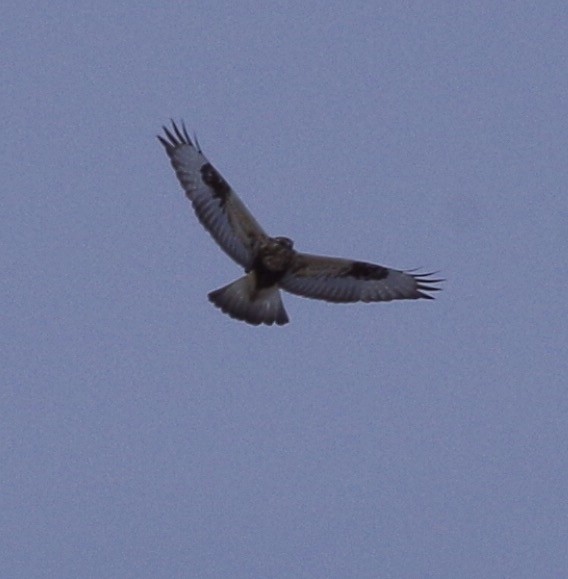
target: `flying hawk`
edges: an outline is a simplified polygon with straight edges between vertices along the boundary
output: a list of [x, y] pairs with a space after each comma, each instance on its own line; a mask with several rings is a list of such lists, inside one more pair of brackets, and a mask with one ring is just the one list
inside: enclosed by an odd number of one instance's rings
[[163, 127], [165, 135], [157, 137], [164, 147], [178, 178], [200, 221], [224, 251], [245, 269], [246, 275], [226, 286], [209, 293], [209, 300], [229, 316], [254, 325], [286, 324], [289, 320], [281, 299], [280, 288], [297, 295], [339, 303], [388, 301], [399, 299], [434, 299], [427, 293], [439, 290], [435, 285], [443, 280], [431, 278], [432, 274], [419, 274], [401, 271], [365, 262], [300, 253], [294, 250], [292, 240], [285, 237], [270, 237], [258, 223], [230, 186], [204, 155], [198, 143], [191, 140], [184, 125], [180, 128], [172, 120], [172, 128]]

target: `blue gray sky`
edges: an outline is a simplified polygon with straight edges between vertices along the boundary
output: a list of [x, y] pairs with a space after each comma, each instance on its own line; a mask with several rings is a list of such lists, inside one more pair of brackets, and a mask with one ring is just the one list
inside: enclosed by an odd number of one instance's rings
[[[568, 575], [567, 243], [568, 239], [568, 23], [565, 2], [220, 2], [148, 2], [138, 5], [104, 2], [4, 2], [0, 24], [0, 99], [2, 179], [2, 343], [0, 425], [0, 575], [13, 578], [140, 577], [244, 578], [561, 577]], [[398, 268], [440, 270], [447, 281], [436, 301], [344, 306], [284, 296], [291, 323], [281, 328], [252, 327], [230, 319], [208, 304], [206, 293], [240, 276], [239, 268], [217, 247], [195, 218], [155, 137], [169, 117], [185, 120], [207, 154], [270, 234], [291, 236], [299, 250], [356, 258]]]

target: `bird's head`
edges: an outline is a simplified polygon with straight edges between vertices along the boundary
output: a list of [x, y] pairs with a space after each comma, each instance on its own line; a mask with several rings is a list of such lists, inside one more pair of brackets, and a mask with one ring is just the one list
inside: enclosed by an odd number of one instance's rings
[[278, 237], [274, 238], [275, 243], [276, 242], [287, 249], [293, 249], [293, 245], [294, 245], [292, 240], [286, 237]]

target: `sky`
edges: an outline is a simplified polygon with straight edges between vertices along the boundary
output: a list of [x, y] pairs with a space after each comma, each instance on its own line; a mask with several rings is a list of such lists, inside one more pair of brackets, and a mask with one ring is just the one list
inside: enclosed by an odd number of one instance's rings
[[[0, 21], [1, 235], [0, 492], [0, 576], [14, 578], [225, 578], [567, 577], [568, 573], [568, 312], [566, 299], [568, 227], [568, 23], [565, 2], [394, 2], [227, 2], [20, 2], [5, 0]], [[283, 295], [291, 323], [283, 327], [254, 327], [231, 319], [207, 302], [207, 293], [236, 279], [242, 272], [215, 244], [196, 219], [155, 136], [170, 119], [184, 120], [208, 156], [270, 234], [290, 236], [300, 251], [355, 258], [401, 269], [437, 270], [446, 280], [436, 299], [380, 304], [338, 305]]]

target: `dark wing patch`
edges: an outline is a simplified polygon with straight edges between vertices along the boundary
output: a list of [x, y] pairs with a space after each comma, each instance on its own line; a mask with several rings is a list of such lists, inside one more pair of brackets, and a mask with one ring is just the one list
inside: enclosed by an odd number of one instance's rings
[[388, 276], [388, 268], [364, 262], [354, 261], [349, 269], [346, 273], [347, 277], [352, 277], [356, 279], [369, 280], [381, 280]]
[[389, 301], [400, 299], [433, 299], [429, 293], [440, 289], [435, 285], [443, 280], [430, 278], [430, 274], [414, 274], [364, 262], [298, 253], [288, 272], [281, 280], [279, 284], [286, 291], [306, 297], [340, 303]]
[[259, 238], [267, 236], [265, 232], [222, 176], [205, 157], [200, 147], [192, 142], [183, 123], [179, 128], [172, 120], [172, 129], [164, 127], [164, 136], [158, 136], [168, 155], [178, 178], [200, 221], [226, 253], [246, 269], [250, 268], [254, 257], [254, 248]]
[[222, 206], [225, 204], [231, 192], [231, 188], [221, 175], [216, 170], [210, 163], [207, 163], [202, 166], [200, 170], [203, 181], [206, 184], [212, 189], [214, 196], [218, 198]]

